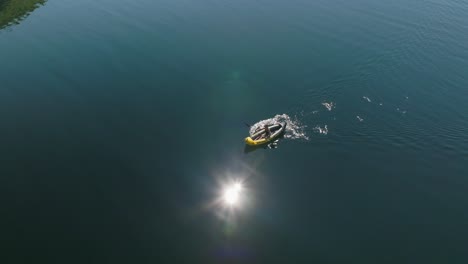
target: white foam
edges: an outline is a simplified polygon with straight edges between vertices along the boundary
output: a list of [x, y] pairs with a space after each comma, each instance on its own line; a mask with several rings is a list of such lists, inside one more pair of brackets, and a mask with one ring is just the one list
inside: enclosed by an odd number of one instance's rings
[[364, 119], [359, 116], [356, 116], [357, 118], [360, 122], [364, 121]]
[[328, 111], [332, 111], [333, 108], [335, 108], [335, 104], [332, 102], [329, 103], [325, 102], [321, 104], [324, 106], [325, 106], [325, 107]]
[[257, 129], [261, 128], [266, 125], [277, 123], [281, 123], [286, 122], [286, 129], [284, 137], [290, 139], [302, 139], [307, 140], [309, 139], [305, 132], [306, 126], [301, 124], [295, 117], [293, 121], [286, 113], [281, 115], [276, 115], [275, 117], [259, 121], [250, 128], [250, 135], [252, 135]]
[[318, 133], [321, 134], [327, 135], [328, 133], [328, 129], [326, 124], [323, 128], [319, 126], [314, 127], [314, 129], [313, 130]]
[[407, 111], [405, 110], [403, 110], [399, 108], [395, 109], [397, 110], [397, 112], [404, 114], [406, 114]]
[[363, 96], [363, 99], [368, 100], [366, 101], [371, 102], [371, 99], [365, 96]]
[[397, 112], [401, 113], [402, 114], [406, 114], [407, 111], [405, 110], [399, 109], [401, 108], [396, 108]]

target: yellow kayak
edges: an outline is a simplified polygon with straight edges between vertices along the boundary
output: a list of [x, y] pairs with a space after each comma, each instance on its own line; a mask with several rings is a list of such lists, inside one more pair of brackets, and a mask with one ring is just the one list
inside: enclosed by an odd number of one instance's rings
[[253, 146], [257, 146], [270, 143], [274, 141], [281, 136], [284, 132], [286, 127], [286, 123], [283, 123], [279, 124], [267, 125], [272, 135], [268, 136], [264, 128], [262, 128], [254, 132], [254, 134], [250, 136], [245, 138], [245, 144]]

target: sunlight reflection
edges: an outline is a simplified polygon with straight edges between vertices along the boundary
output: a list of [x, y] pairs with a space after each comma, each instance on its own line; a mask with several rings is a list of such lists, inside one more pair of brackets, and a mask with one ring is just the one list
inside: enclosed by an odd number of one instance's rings
[[223, 199], [226, 205], [233, 207], [239, 205], [242, 192], [242, 184], [239, 182], [235, 182], [235, 183], [229, 186], [225, 187], [224, 191], [223, 192]]
[[203, 206], [203, 208], [216, 216], [219, 220], [225, 235], [229, 236], [233, 235], [246, 218], [252, 213], [257, 201], [258, 194], [254, 190], [259, 183], [264, 181], [264, 176], [255, 169], [262, 160], [254, 159], [250, 159], [248, 163], [244, 161], [235, 159], [230, 161], [230, 168], [215, 169], [210, 173], [212, 177], [212, 182], [207, 184], [207, 188], [211, 194], [210, 197]]

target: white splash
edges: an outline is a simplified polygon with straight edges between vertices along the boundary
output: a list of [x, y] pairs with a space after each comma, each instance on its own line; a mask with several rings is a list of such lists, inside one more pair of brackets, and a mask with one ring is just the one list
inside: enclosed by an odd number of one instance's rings
[[399, 108], [396, 109], [399, 113], [406, 114], [407, 111], [406, 110], [402, 110]]
[[332, 111], [333, 108], [335, 108], [335, 104], [332, 102], [329, 103], [325, 102], [321, 104], [324, 106], [325, 106], [325, 107], [328, 111]]
[[263, 120], [262, 120], [251, 126], [250, 131], [250, 135], [254, 134], [257, 129], [262, 128], [265, 124], [270, 125], [268, 124], [281, 123], [286, 123], [286, 129], [284, 137], [290, 139], [301, 139], [308, 140], [309, 138], [305, 132], [306, 125], [302, 125], [299, 120], [295, 117], [293, 121], [286, 113], [281, 115], [276, 115], [275, 117]]
[[371, 99], [365, 96], [363, 96], [363, 99], [368, 100], [366, 101], [371, 102]]
[[318, 113], [318, 110], [314, 110], [313, 112], [312, 110], [312, 114], [314, 114]]
[[365, 120], [359, 116], [356, 116], [360, 123], [361, 122]]
[[381, 106], [383, 106], [383, 103], [378, 104]]
[[327, 135], [328, 133], [328, 129], [326, 124], [323, 128], [319, 126], [314, 127], [314, 129], [313, 130], [318, 133], [321, 134]]

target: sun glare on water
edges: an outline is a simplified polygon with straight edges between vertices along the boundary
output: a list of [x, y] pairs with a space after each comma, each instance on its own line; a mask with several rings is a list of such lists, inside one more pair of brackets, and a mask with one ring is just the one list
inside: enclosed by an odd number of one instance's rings
[[224, 188], [223, 199], [225, 204], [232, 207], [240, 205], [239, 204], [240, 198], [242, 191], [242, 184], [238, 182]]

